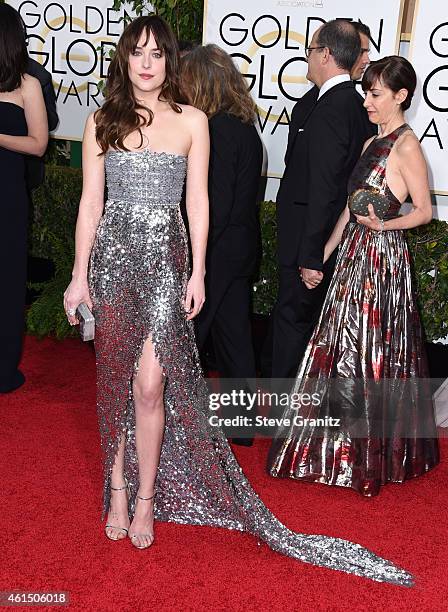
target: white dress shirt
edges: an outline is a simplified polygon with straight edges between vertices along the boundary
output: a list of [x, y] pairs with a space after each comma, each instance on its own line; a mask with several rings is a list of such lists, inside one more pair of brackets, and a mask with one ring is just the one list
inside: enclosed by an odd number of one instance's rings
[[343, 82], [352, 80], [349, 74], [340, 74], [330, 78], [324, 82], [319, 91], [318, 100], [329, 90], [333, 87]]

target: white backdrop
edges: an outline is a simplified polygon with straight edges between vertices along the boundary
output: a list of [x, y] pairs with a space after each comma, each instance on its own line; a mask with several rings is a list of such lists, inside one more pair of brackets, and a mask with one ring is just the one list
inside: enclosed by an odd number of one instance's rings
[[448, 195], [448, 33], [448, 9], [447, 0], [417, 0], [409, 57], [417, 73], [419, 82], [415, 99], [408, 115], [409, 121], [421, 141], [429, 165], [431, 189], [436, 193]]
[[[372, 35], [371, 52], [372, 59], [398, 52], [403, 0], [376, 0], [372, 2], [353, 0], [320, 0], [296, 1], [260, 0], [249, 2], [238, 0], [205, 0], [203, 43], [215, 43], [234, 56], [242, 72], [247, 78], [253, 96], [258, 106], [259, 124], [268, 159], [267, 176], [280, 178], [284, 168], [283, 157], [286, 149], [289, 115], [296, 99], [303, 95], [310, 86], [305, 77], [307, 69], [303, 48], [309, 43], [314, 32], [324, 21], [339, 17], [360, 21], [370, 26]], [[268, 198], [275, 196], [268, 185]], [[274, 187], [278, 187], [277, 179]]]
[[98, 82], [106, 78], [109, 61], [108, 53], [115, 45], [123, 29], [123, 14], [134, 15], [128, 6], [117, 11], [112, 10], [113, 0], [64, 0], [57, 2], [53, 0], [8, 0], [8, 3], [19, 11], [26, 25], [29, 38], [29, 55], [45, 66], [48, 71], [52, 73], [60, 121], [59, 125], [53, 135], [60, 138], [72, 140], [82, 140], [84, 126], [87, 116], [101, 105], [103, 98], [98, 88]]

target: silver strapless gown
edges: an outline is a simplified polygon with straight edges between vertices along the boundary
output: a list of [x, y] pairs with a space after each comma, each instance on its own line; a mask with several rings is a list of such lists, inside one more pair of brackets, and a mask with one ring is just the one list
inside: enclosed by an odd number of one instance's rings
[[166, 423], [156, 486], [155, 520], [187, 524], [220, 527], [248, 532], [266, 543], [274, 550], [304, 562], [355, 574], [375, 580], [410, 586], [413, 581], [411, 575], [359, 545], [338, 538], [294, 533], [283, 525], [266, 507], [246, 479], [221, 430], [209, 424], [207, 416], [208, 397], [200, 366], [192, 322], [186, 320], [182, 300], [185, 293], [189, 271], [187, 239], [179, 208], [188, 160], [184, 156], [146, 151], [139, 152], [111, 151], [105, 158], [108, 197], [104, 214], [98, 227], [91, 257], [89, 279], [96, 320], [97, 390], [98, 413], [104, 460], [104, 497], [103, 516], [107, 512], [110, 498], [110, 476], [121, 433], [126, 435], [125, 476], [130, 488], [129, 511], [133, 514], [138, 483], [138, 467], [135, 442], [135, 419], [131, 382], [137, 368], [144, 341], [150, 337], [166, 377], [165, 394]]

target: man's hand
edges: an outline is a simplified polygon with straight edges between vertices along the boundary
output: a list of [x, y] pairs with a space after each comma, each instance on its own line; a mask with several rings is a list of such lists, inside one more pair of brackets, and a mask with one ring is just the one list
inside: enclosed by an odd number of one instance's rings
[[307, 288], [312, 289], [318, 286], [318, 284], [322, 281], [323, 277], [323, 273], [320, 271], [304, 268], [299, 268], [300, 275], [302, 280]]

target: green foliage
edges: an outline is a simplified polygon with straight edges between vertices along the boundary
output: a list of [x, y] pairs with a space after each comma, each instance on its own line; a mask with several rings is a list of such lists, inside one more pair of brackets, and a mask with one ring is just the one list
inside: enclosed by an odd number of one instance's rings
[[[201, 42], [202, 36], [203, 4], [203, 0], [130, 0], [130, 4], [137, 15], [141, 15], [146, 10], [152, 6], [154, 12], [166, 20], [170, 25], [179, 40], [188, 40], [197, 42]], [[113, 9], [118, 10], [129, 1], [127, 0], [114, 0]]]
[[59, 249], [59, 245], [54, 243], [55, 238], [68, 244], [73, 239], [78, 207], [82, 188], [82, 170], [68, 167], [46, 166], [46, 174], [44, 183], [33, 192], [33, 221], [31, 229], [31, 256], [55, 259], [53, 249]]
[[253, 284], [253, 311], [259, 314], [267, 315], [271, 312], [275, 302], [278, 287], [276, 245], [276, 202], [268, 201], [260, 204], [260, 222], [262, 230], [262, 258], [260, 264], [260, 268], [257, 282]]
[[40, 336], [51, 335], [61, 338], [75, 334], [75, 330], [68, 325], [62, 302], [64, 291], [70, 281], [74, 255], [74, 233], [82, 183], [82, 170], [67, 167], [47, 166], [45, 182], [33, 193], [33, 219], [30, 238], [30, 249], [31, 255], [53, 260], [55, 267], [55, 277], [46, 283], [35, 283], [31, 285], [33, 289], [40, 291], [39, 296], [29, 309], [27, 316], [27, 332]]
[[71, 145], [70, 141], [61, 139], [50, 138], [49, 140], [47, 149], [45, 155], [45, 164], [52, 166], [68, 166], [70, 163], [70, 159]]
[[418, 299], [423, 325], [428, 342], [444, 338], [448, 333], [448, 223], [434, 218], [430, 224], [408, 231], [408, 241], [413, 260], [415, 287]]
[[29, 333], [42, 337], [48, 335], [53, 335], [60, 339], [77, 334], [76, 329], [69, 326], [63, 306], [63, 294], [70, 281], [74, 254], [74, 239], [67, 241], [47, 232], [46, 236], [55, 266], [55, 275], [49, 282], [31, 284], [31, 288], [42, 291], [37, 299], [33, 303], [27, 312], [27, 329]]

